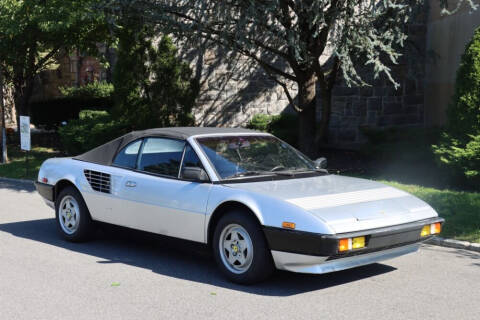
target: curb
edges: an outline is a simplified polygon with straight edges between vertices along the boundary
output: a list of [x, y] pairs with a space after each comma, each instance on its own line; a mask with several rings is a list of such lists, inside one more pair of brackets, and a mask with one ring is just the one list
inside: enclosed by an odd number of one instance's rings
[[12, 178], [2, 177], [0, 175], [0, 181], [4, 180], [2, 181], [14, 182], [28, 184], [32, 184], [33, 186], [34, 180], [20, 179], [16, 179]]
[[447, 239], [440, 237], [435, 237], [426, 241], [425, 242], [425, 243], [438, 246], [454, 248], [458, 249], [462, 249], [471, 251], [480, 252], [480, 243], [470, 243], [470, 242], [451, 239]]

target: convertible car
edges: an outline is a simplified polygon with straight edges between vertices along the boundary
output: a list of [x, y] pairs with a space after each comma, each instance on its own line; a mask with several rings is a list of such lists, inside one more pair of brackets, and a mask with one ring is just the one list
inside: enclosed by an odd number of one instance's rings
[[245, 284], [260, 281], [268, 277], [275, 268], [295, 272], [321, 274], [378, 262], [417, 251], [421, 242], [439, 233], [444, 220], [425, 202], [403, 191], [374, 181], [331, 174], [325, 169], [327, 161], [323, 158], [313, 161], [286, 143], [269, 134], [243, 129], [178, 127], [154, 129], [132, 132], [76, 157], [47, 159], [41, 166], [36, 187], [49, 206], [55, 209], [58, 231], [69, 241], [81, 241], [89, 238], [97, 221], [208, 244], [221, 271], [232, 281]]

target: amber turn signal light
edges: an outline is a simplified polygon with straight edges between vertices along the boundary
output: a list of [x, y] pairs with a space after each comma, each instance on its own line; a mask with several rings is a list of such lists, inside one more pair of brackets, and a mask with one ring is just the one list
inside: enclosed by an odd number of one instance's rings
[[282, 222], [282, 227], [288, 229], [295, 229], [296, 226], [295, 223], [291, 222]]
[[431, 229], [430, 227], [430, 232], [432, 235], [435, 234], [439, 234], [441, 231], [441, 223], [434, 223], [430, 225]]
[[339, 244], [338, 251], [341, 252], [348, 251], [351, 246], [351, 239], [345, 238], [347, 239], [341, 239], [339, 240]]

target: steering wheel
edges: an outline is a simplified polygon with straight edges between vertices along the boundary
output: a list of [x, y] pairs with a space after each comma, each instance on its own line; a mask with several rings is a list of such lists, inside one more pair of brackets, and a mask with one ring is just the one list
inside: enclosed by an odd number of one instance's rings
[[277, 165], [279, 166], [276, 166], [270, 170], [272, 172], [277, 171], [281, 169], [285, 169], [286, 168], [282, 165]]

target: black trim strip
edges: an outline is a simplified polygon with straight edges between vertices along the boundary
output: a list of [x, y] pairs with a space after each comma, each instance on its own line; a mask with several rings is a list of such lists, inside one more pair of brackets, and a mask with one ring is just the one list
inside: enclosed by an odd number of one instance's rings
[[34, 184], [38, 193], [45, 199], [53, 202], [54, 200], [54, 186], [52, 185], [39, 182], [34, 182]]
[[[389, 227], [379, 228], [353, 232], [330, 235], [284, 229], [275, 227], [264, 227], [264, 232], [269, 246], [271, 250], [308, 255], [319, 256], [328, 256], [332, 258], [337, 258], [383, 250], [388, 248], [400, 246], [423, 241], [432, 237], [420, 237], [421, 228], [425, 225], [438, 222], [443, 223], [445, 219], [438, 217], [408, 223]], [[340, 239], [357, 237], [360, 236], [366, 236], [366, 247], [358, 250], [350, 251], [343, 253], [338, 253], [338, 243]]]

